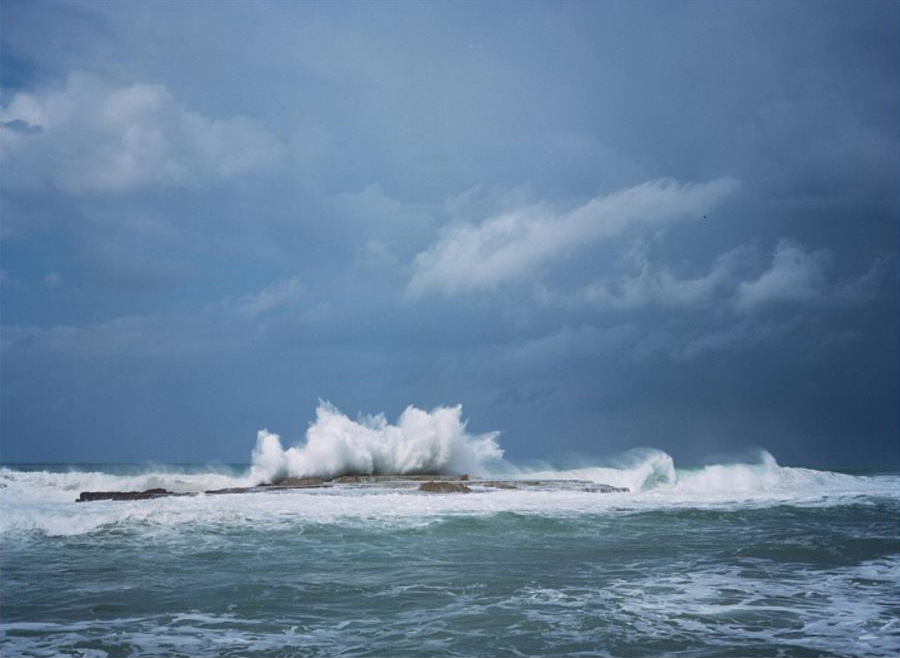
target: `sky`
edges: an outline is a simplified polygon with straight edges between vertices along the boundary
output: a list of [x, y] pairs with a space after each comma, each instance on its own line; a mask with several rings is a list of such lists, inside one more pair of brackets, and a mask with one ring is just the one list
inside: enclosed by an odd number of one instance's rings
[[784, 465], [900, 469], [898, 239], [900, 160], [900, 6], [895, 2], [761, 3], [194, 3], [32, 2], [5, 0], [0, 7], [0, 357], [0, 459], [6, 462], [247, 462], [257, 431], [267, 427], [289, 445], [301, 442], [321, 398], [350, 415], [384, 413], [393, 420], [406, 408], [462, 404], [470, 433], [501, 431], [500, 442], [513, 462], [601, 460], [638, 446], [662, 448], [680, 464], [701, 464], [762, 446]]

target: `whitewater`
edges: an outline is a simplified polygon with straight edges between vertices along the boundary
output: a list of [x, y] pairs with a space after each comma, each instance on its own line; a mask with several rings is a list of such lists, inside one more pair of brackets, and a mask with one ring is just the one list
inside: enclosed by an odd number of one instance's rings
[[[588, 460], [574, 468], [516, 464], [505, 458], [497, 433], [469, 434], [460, 406], [423, 410], [410, 406], [392, 424], [383, 414], [352, 419], [324, 401], [301, 441], [285, 449], [279, 436], [261, 429], [246, 465], [2, 465], [0, 478], [0, 655], [505, 655], [896, 655], [900, 650], [900, 473], [840, 473], [783, 465], [762, 449], [750, 457], [692, 467], [679, 466], [663, 449], [639, 448], [606, 460]], [[473, 477], [472, 493], [428, 494], [411, 487], [352, 485], [212, 496], [206, 490], [272, 483], [286, 477], [334, 478], [343, 475], [461, 474]], [[74, 502], [81, 491], [140, 491], [154, 488], [196, 495], [132, 501]], [[533, 481], [540, 485], [511, 490], [475, 486], [475, 478]], [[629, 492], [596, 493], [585, 482], [625, 487]]]

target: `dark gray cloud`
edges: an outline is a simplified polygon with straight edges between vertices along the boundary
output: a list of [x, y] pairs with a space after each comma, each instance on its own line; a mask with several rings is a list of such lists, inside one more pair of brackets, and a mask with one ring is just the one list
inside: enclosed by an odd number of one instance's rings
[[759, 444], [791, 463], [898, 467], [898, 243], [898, 8], [894, 3], [590, 4], [468, 5], [260, 4], [32, 3], [2, 3], [2, 356], [3, 451], [5, 460], [244, 460], [261, 426], [299, 440], [320, 396], [352, 414], [461, 403], [476, 433], [497, 429], [511, 459], [610, 454], [638, 445], [654, 445], [685, 461]]

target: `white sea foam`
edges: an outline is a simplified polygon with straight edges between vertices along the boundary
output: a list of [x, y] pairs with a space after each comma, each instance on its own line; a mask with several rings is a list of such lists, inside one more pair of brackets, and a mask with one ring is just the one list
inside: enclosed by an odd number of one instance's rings
[[0, 469], [0, 497], [25, 501], [46, 502], [71, 502], [82, 491], [142, 491], [154, 488], [162, 488], [176, 492], [191, 493], [229, 487], [248, 486], [252, 483], [248, 474], [237, 476], [210, 467], [208, 471], [189, 472], [157, 465], [148, 465], [145, 471], [126, 475], [93, 470], [71, 470], [63, 472], [43, 471], [23, 471], [7, 468]]
[[103, 501], [76, 504], [71, 491], [64, 503], [54, 496], [52, 500], [16, 499], [5, 489], [0, 495], [0, 534], [37, 532], [51, 536], [81, 535], [112, 531], [138, 531], [148, 536], [158, 533], [183, 532], [185, 528], [251, 528], [255, 530], [283, 527], [299, 528], [321, 524], [413, 527], [438, 523], [455, 516], [490, 516], [501, 512], [562, 518], [591, 514], [610, 515], [629, 514], [652, 510], [694, 508], [717, 509], [745, 509], [787, 504], [799, 507], [819, 507], [855, 503], [873, 498], [896, 498], [900, 493], [900, 478], [894, 475], [863, 478], [845, 476], [851, 480], [836, 488], [826, 485], [797, 490], [787, 488], [734, 493], [684, 492], [675, 487], [660, 487], [642, 492], [597, 494], [576, 487], [483, 491], [467, 494], [438, 495], [419, 493], [414, 487], [402, 490], [378, 487], [342, 487], [214, 496], [204, 495], [131, 501]]
[[320, 402], [316, 414], [316, 420], [307, 431], [305, 444], [283, 450], [279, 435], [263, 430], [259, 432], [256, 446], [252, 454], [251, 479], [256, 482], [269, 482], [285, 476], [330, 478], [346, 474], [398, 474], [483, 472], [502, 458], [503, 452], [496, 441], [499, 431], [475, 436], [466, 433], [466, 422], [461, 419], [462, 406], [436, 408], [430, 413], [412, 406], [407, 407], [395, 425], [389, 424], [384, 415], [369, 416], [353, 421], [327, 402]]
[[877, 478], [804, 468], [780, 466], [772, 454], [760, 449], [753, 460], [712, 464], [697, 468], [677, 468], [673, 458], [663, 451], [649, 448], [631, 450], [601, 466], [587, 466], [570, 469], [533, 468], [529, 469], [510, 467], [514, 477], [548, 480], [584, 480], [627, 488], [634, 493], [644, 493], [646, 498], [689, 501], [741, 499], [746, 497], [784, 499], [813, 499], [823, 496], [834, 498], [842, 496], [900, 494], [897, 477], [881, 477]]
[[660, 450], [649, 448], [638, 448], [629, 451], [611, 460], [606, 465], [586, 466], [568, 469], [550, 468], [521, 468], [510, 465], [507, 470], [512, 477], [545, 480], [583, 480], [627, 488], [632, 492], [644, 491], [662, 485], [674, 483], [677, 479], [674, 461], [671, 456]]
[[[670, 454], [651, 448], [635, 449], [605, 463], [571, 469], [525, 468], [503, 460], [496, 433], [469, 435], [459, 407], [442, 407], [428, 412], [409, 406], [393, 426], [381, 415], [353, 421], [329, 404], [322, 403], [302, 445], [284, 450], [277, 435], [261, 431], [249, 470], [232, 475], [219, 468], [196, 472], [148, 466], [146, 472], [118, 475], [103, 471], [29, 472], [0, 467], [0, 533], [38, 531], [48, 535], [85, 534], [138, 523], [148, 527], [231, 524], [383, 523], [431, 523], [449, 515], [477, 515], [504, 512], [556, 515], [629, 512], [657, 508], [679, 507], [795, 505], [816, 506], [842, 504], [868, 498], [897, 498], [900, 494], [900, 478], [896, 475], [866, 477], [779, 465], [772, 455], [762, 450], [755, 459], [737, 463], [720, 463], [692, 469], [677, 468]], [[337, 488], [243, 495], [180, 497], [125, 502], [105, 501], [74, 505], [80, 491], [137, 491], [158, 487], [188, 493], [267, 482], [285, 475], [331, 477], [345, 473], [406, 474], [462, 471], [478, 476], [555, 481], [580, 480], [629, 488], [629, 493], [599, 495], [574, 484], [545, 488], [483, 492], [472, 495], [429, 496], [410, 489], [401, 491], [376, 488]]]
[[[600, 624], [609, 619], [611, 609], [629, 621], [617, 627], [629, 645], [637, 645], [658, 634], [661, 621], [666, 624], [666, 631], [674, 635], [702, 637], [706, 644], [732, 650], [762, 644], [773, 647], [786, 646], [779, 653], [793, 654], [798, 646], [827, 655], [896, 655], [900, 634], [895, 618], [891, 618], [900, 574], [900, 558], [893, 556], [835, 568], [828, 573], [788, 564], [787, 568], [772, 567], [768, 578], [747, 577], [742, 568], [724, 564], [684, 563], [684, 568], [666, 572], [653, 571], [644, 577], [617, 580], [603, 590], [586, 587], [549, 588], [529, 586], [515, 593], [505, 606], [525, 609], [530, 622], [565, 628], [579, 628], [591, 614], [603, 614]], [[863, 578], [880, 584], [861, 597], [859, 579]]]

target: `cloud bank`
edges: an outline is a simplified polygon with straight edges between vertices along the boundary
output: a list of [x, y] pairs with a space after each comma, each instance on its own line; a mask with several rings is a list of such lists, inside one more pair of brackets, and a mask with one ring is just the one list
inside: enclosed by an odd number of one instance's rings
[[227, 179], [277, 163], [284, 156], [285, 147], [256, 120], [240, 116], [223, 119], [213, 119], [183, 107], [164, 85], [139, 83], [117, 88], [93, 74], [74, 72], [69, 75], [63, 89], [16, 93], [2, 112], [4, 148], [15, 165], [10, 181], [29, 183], [48, 178], [55, 186], [72, 193], [95, 192], [127, 192], [147, 186], [186, 186], [217, 178]]
[[430, 293], [458, 294], [471, 291], [495, 289], [499, 285], [527, 278], [538, 268], [572, 250], [620, 235], [632, 226], [660, 226], [684, 218], [700, 218], [738, 189], [738, 182], [728, 177], [705, 183], [682, 183], [669, 179], [654, 180], [604, 196], [599, 196], [568, 212], [558, 212], [543, 204], [525, 207], [490, 218], [477, 225], [466, 223], [453, 226], [445, 230], [435, 244], [416, 255], [413, 266], [414, 272], [408, 286], [408, 294], [415, 299]]
[[743, 281], [738, 288], [735, 299], [735, 307], [741, 312], [755, 312], [767, 306], [779, 304], [853, 304], [868, 301], [874, 293], [874, 287], [883, 276], [886, 264], [883, 259], [877, 259], [868, 271], [857, 278], [834, 282], [829, 280], [828, 272], [834, 258], [828, 249], [812, 251], [789, 239], [781, 239], [776, 246], [770, 267], [756, 279]]

